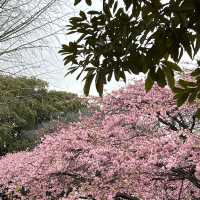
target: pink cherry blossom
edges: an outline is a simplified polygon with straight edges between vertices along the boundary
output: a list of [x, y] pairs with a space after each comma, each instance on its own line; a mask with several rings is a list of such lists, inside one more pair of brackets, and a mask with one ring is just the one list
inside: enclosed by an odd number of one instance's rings
[[135, 196], [144, 200], [170, 199], [175, 200], [181, 199], [185, 200], [200, 197], [200, 139], [198, 135], [198, 126], [191, 127], [196, 105], [186, 105], [180, 108], [176, 108], [176, 104], [171, 93], [168, 89], [162, 89], [156, 86], [148, 94], [143, 90], [144, 86], [142, 82], [139, 82], [134, 85], [130, 85], [125, 88], [106, 96], [102, 99], [95, 99], [101, 108], [99, 112], [96, 111], [91, 117], [86, 118], [82, 117], [80, 122], [72, 123], [68, 125], [61, 124], [56, 132], [43, 138], [42, 143], [33, 150], [29, 152], [21, 152], [7, 155], [0, 160], [0, 188], [6, 193], [17, 195], [22, 199], [33, 199], [44, 200], [49, 198], [74, 200], [82, 197], [93, 198], [97, 200], [109, 200], [114, 199], [117, 194], [123, 194], [127, 196]]

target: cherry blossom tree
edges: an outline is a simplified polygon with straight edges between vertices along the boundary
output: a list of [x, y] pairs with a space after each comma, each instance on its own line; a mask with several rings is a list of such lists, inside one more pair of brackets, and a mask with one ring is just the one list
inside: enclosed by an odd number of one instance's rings
[[100, 105], [100, 111], [94, 113], [92, 117], [82, 118], [83, 121], [60, 126], [56, 133], [45, 137], [40, 145], [30, 152], [23, 152], [7, 155], [0, 160], [0, 187], [5, 198], [16, 199], [62, 199], [73, 200], [77, 199], [110, 200], [118, 200], [122, 199], [131, 200], [145, 199], [146, 200], [155, 200], [160, 199], [169, 200], [179, 200], [198, 199], [200, 195], [200, 139], [198, 134], [199, 124], [195, 114], [196, 105], [192, 104], [178, 108], [169, 89], [162, 89], [156, 86], [148, 93], [143, 90], [144, 86], [142, 82], [138, 82], [134, 85], [132, 85], [97, 100]]

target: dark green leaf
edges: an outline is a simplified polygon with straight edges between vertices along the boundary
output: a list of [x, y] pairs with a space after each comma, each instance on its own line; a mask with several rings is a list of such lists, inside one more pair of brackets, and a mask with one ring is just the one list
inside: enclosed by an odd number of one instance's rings
[[165, 60], [166, 61], [163, 61], [164, 64], [171, 69], [175, 71], [183, 72], [182, 71], [182, 69], [175, 63]]
[[118, 2], [117, 0], [114, 4], [113, 9], [113, 13], [115, 13], [118, 6]]
[[120, 71], [120, 77], [124, 80], [122, 81], [126, 82], [126, 76], [124, 72], [125, 71]]
[[108, 4], [110, 9], [111, 7], [112, 9], [113, 3], [114, 5], [114, 0], [109, 0]]
[[104, 82], [105, 84], [104, 78], [106, 78], [102, 76], [105, 76], [99, 71], [97, 74], [95, 82], [96, 82], [96, 87], [97, 91], [99, 94], [99, 96], [102, 96], [103, 94]]
[[194, 50], [194, 56], [197, 54], [200, 48], [200, 36], [199, 32], [196, 36], [196, 44]]
[[124, 2], [126, 6], [126, 10], [128, 10], [132, 4], [131, 0], [124, 0]]
[[87, 13], [91, 15], [100, 15], [101, 13], [102, 12], [91, 10], [93, 11], [88, 11]]
[[73, 61], [74, 57], [73, 55], [69, 55], [71, 56], [66, 56], [64, 59], [64, 65], [66, 65], [71, 62]]
[[184, 92], [186, 93], [180, 93], [175, 95], [176, 100], [177, 98], [176, 102], [178, 107], [182, 106], [187, 100], [188, 98], [188, 94], [189, 96], [188, 92]]
[[165, 79], [165, 75], [161, 69], [159, 68], [156, 74], [156, 80], [159, 86], [162, 87], [163, 87], [167, 84]]
[[191, 74], [193, 77], [198, 76], [200, 76], [200, 68], [198, 68], [194, 70]]
[[180, 78], [178, 82], [181, 87], [186, 88], [191, 87], [195, 87], [196, 85], [196, 83], [188, 81], [181, 79]]
[[67, 35], [73, 34], [77, 32], [78, 31], [71, 31], [67, 32]]
[[81, 2], [81, 0], [75, 0], [74, 2], [74, 6], [75, 6]]
[[198, 91], [199, 93], [198, 89], [196, 89], [192, 91], [189, 95], [188, 102], [190, 103], [194, 102], [197, 97]]
[[83, 21], [82, 17], [72, 17], [69, 19], [71, 23], [75, 23]]
[[70, 74], [74, 73], [78, 68], [76, 67], [72, 67], [74, 68], [68, 69], [69, 70], [65, 75], [65, 77], [69, 75]]
[[91, 84], [95, 75], [93, 74], [91, 74], [87, 73], [90, 74], [86, 76], [86, 80], [84, 86], [84, 90], [83, 88], [84, 91], [84, 93], [87, 97], [89, 95], [89, 91], [90, 91]]
[[164, 67], [163, 70], [167, 79], [168, 84], [172, 90], [173, 90], [173, 89], [175, 85], [175, 81], [173, 71], [167, 67]]
[[86, 14], [82, 11], [81, 10], [79, 14], [82, 18], [82, 19], [86, 20], [87, 19]]
[[87, 4], [87, 5], [91, 6], [92, 5], [92, 1], [90, 0], [85, 0]]
[[115, 79], [117, 81], [119, 81], [120, 77], [120, 72], [118, 68], [117, 67], [114, 71]]
[[181, 43], [183, 46], [186, 52], [187, 52], [191, 59], [192, 59], [192, 50], [191, 45], [190, 38], [186, 33], [182, 33], [181, 36]]
[[184, 91], [184, 89], [179, 87], [174, 86], [176, 87], [173, 88], [173, 92], [178, 94], [179, 93], [183, 93]]
[[178, 63], [180, 61], [183, 55], [183, 49], [184, 48], [180, 47], [179, 53], [177, 61]]
[[113, 71], [112, 69], [108, 74], [107, 80], [110, 81], [112, 77]]
[[149, 92], [151, 89], [154, 83], [153, 79], [151, 77], [149, 72], [148, 75], [145, 81], [145, 88], [146, 92]]
[[103, 8], [103, 10], [107, 17], [110, 18], [112, 16], [110, 10], [109, 5], [106, 3], [104, 3]]

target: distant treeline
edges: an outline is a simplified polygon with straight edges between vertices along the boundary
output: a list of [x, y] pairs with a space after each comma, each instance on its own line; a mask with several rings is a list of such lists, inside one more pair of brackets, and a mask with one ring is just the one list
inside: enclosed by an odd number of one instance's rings
[[27, 137], [26, 132], [30, 130], [35, 129], [40, 126], [41, 123], [51, 121], [49, 120], [58, 119], [70, 113], [78, 113], [80, 109], [86, 108], [86, 104], [75, 94], [61, 91], [48, 91], [48, 85], [45, 81], [38, 79], [34, 78], [20, 77], [16, 77], [0, 75], [0, 155], [3, 155], [9, 152], [24, 150], [28, 148], [33, 147], [37, 141], [35, 137]]

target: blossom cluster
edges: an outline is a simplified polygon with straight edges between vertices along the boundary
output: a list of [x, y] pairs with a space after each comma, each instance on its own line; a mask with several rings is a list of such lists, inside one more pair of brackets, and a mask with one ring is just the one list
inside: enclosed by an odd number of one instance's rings
[[[100, 111], [96, 111], [92, 116], [85, 118], [78, 122], [60, 126], [58, 130], [54, 134], [46, 136], [40, 145], [30, 152], [21, 152], [7, 155], [0, 160], [0, 188], [8, 194], [12, 196], [17, 196], [23, 199], [33, 199], [44, 200], [49, 198], [54, 199], [60, 199], [64, 197], [69, 200], [74, 200], [81, 196], [84, 197], [91, 197], [97, 200], [114, 200], [118, 192], [146, 200], [169, 199], [188, 199], [200, 197], [200, 139], [197, 133], [193, 133], [192, 129], [186, 126], [180, 127], [175, 130], [171, 128], [172, 121], [177, 128], [181, 124], [190, 122], [189, 118], [194, 112], [194, 105], [187, 105], [178, 109], [172, 95], [168, 89], [162, 89], [156, 86], [147, 94], [143, 89], [144, 87], [141, 81], [104, 97], [100, 102]], [[180, 112], [186, 119], [179, 119]], [[171, 115], [168, 113], [173, 110], [177, 110]], [[159, 120], [158, 114], [163, 117]]]

